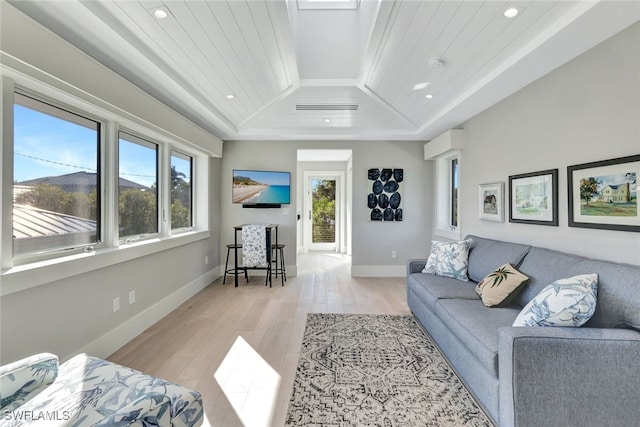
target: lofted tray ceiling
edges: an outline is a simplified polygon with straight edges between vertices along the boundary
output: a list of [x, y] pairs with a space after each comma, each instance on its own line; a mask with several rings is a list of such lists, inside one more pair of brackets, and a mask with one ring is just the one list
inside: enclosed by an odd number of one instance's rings
[[[322, 2], [310, 0], [125, 0], [57, 1], [9, 0], [11, 4], [221, 139], [364, 139], [429, 140], [469, 118], [640, 19], [640, 1], [526, 1], [334, 0]], [[503, 15], [509, 7], [517, 7], [519, 14], [510, 20]], [[164, 20], [153, 16], [159, 7], [168, 14]]]

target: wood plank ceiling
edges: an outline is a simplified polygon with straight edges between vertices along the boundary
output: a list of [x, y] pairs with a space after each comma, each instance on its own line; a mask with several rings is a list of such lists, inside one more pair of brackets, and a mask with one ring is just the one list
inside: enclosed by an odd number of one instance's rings
[[[11, 4], [223, 140], [246, 139], [371, 139], [428, 140], [465, 120], [640, 19], [640, 3], [624, 1], [500, 1], [362, 0], [351, 9], [317, 9], [305, 0], [123, 0], [63, 1], [9, 0]], [[517, 6], [519, 13], [514, 19], [505, 18], [504, 10]], [[153, 14], [159, 7], [169, 15], [160, 21]], [[334, 108], [343, 104], [356, 105], [355, 109]], [[295, 108], [310, 103], [316, 108]], [[329, 103], [334, 109], [321, 108]]]

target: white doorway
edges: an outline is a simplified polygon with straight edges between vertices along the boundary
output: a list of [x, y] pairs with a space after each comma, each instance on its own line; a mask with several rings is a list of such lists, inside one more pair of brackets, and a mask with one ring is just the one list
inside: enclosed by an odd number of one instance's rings
[[[297, 153], [297, 213], [297, 254], [306, 253], [310, 251], [318, 251], [333, 252], [351, 256], [352, 176], [352, 149], [299, 149]], [[320, 190], [323, 196], [329, 195], [334, 202], [332, 207], [325, 205], [316, 214], [319, 224], [316, 224], [314, 239], [313, 190]]]
[[345, 173], [341, 171], [305, 171], [304, 176], [304, 211], [303, 230], [305, 251], [329, 251], [340, 252], [344, 244], [344, 236], [343, 229], [346, 216], [344, 208], [345, 204], [344, 195]]

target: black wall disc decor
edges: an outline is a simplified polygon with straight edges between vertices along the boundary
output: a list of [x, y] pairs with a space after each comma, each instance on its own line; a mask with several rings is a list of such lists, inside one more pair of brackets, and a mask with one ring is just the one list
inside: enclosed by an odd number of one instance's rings
[[370, 210], [370, 221], [403, 221], [402, 199], [403, 169], [379, 168], [368, 169], [368, 179], [371, 184], [371, 192], [367, 197], [367, 205]]

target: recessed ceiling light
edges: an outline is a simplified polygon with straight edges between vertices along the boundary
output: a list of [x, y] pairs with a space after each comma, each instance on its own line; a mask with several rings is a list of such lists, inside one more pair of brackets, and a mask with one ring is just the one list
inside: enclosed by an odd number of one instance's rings
[[420, 90], [424, 89], [430, 85], [432, 83], [428, 82], [422, 82], [413, 86], [412, 90]]
[[153, 12], [153, 14], [156, 18], [160, 20], [164, 19], [168, 17], [168, 11], [163, 7], [161, 8], [155, 9]]
[[433, 95], [431, 94], [428, 94], [424, 96], [426, 97], [424, 98], [431, 99], [433, 98]]
[[517, 14], [518, 16], [519, 10], [516, 8], [510, 8], [506, 10], [505, 9], [504, 16], [508, 18], [514, 18]]
[[331, 119], [329, 118], [325, 118], [324, 121], [326, 123], [330, 123], [331, 121]]
[[229, 94], [225, 97], [228, 99], [233, 99], [234, 97], [234, 95], [233, 94]]

